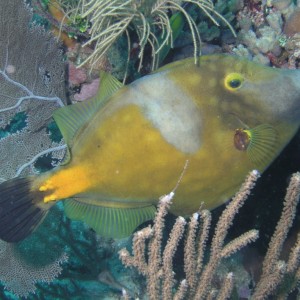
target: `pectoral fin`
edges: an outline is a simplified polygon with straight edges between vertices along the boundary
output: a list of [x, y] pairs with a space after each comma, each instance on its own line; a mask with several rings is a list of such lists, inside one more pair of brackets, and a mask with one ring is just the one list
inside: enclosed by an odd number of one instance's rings
[[276, 149], [277, 138], [277, 133], [275, 129], [270, 125], [266, 124], [263, 124], [256, 127], [248, 129], [236, 129], [234, 137], [234, 142], [235, 148], [241, 151], [246, 151], [247, 154], [252, 162], [256, 164], [264, 164], [267, 159], [273, 154]]

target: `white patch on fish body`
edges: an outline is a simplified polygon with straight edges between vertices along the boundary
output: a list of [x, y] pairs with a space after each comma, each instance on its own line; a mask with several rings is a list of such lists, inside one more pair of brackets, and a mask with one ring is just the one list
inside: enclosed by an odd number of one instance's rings
[[137, 104], [143, 111], [145, 115], [160, 132], [167, 142], [171, 144], [184, 153], [194, 153], [198, 151], [201, 145], [201, 130], [202, 126], [201, 117], [199, 110], [189, 95], [185, 93], [171, 80], [167, 76], [168, 71], [146, 76], [134, 82], [128, 86], [128, 92], [127, 103]]

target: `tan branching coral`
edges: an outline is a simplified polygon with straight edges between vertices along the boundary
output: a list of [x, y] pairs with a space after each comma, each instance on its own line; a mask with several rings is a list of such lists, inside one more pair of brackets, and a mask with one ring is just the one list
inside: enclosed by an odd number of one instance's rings
[[[164, 196], [160, 201], [153, 227], [148, 227], [135, 233], [133, 240], [133, 257], [125, 248], [119, 252], [120, 258], [125, 266], [137, 268], [139, 272], [147, 278], [147, 290], [149, 299], [230, 299], [234, 283], [234, 274], [230, 272], [223, 278], [223, 282], [217, 290], [213, 284], [213, 280], [221, 263], [222, 259], [231, 255], [258, 238], [258, 230], [250, 230], [225, 245], [225, 239], [234, 217], [245, 201], [259, 176], [257, 171], [252, 171], [246, 179], [245, 182], [235, 196], [227, 206], [220, 217], [214, 231], [214, 236], [210, 245], [208, 262], [204, 263], [203, 257], [207, 242], [207, 238], [211, 222], [210, 211], [202, 210], [191, 217], [185, 237], [184, 256], [184, 269], [186, 277], [178, 285], [176, 290], [174, 269], [172, 265], [172, 261], [179, 242], [182, 238], [186, 221], [179, 216], [173, 228], [166, 246], [162, 250], [162, 237], [165, 216], [171, 204], [174, 193]], [[280, 259], [282, 248], [295, 216], [300, 193], [300, 173], [295, 173], [292, 177], [286, 193], [282, 214], [269, 245], [268, 251], [263, 262], [263, 271], [251, 298], [255, 300], [262, 300], [275, 295], [280, 299], [286, 299], [289, 292], [295, 288], [300, 279], [300, 234], [299, 234], [286, 262]]]
[[[288, 232], [291, 227], [296, 214], [296, 208], [299, 201], [300, 191], [300, 173], [295, 173], [291, 178], [284, 201], [284, 205], [281, 216], [268, 247], [268, 250], [263, 263], [262, 275], [258, 283], [253, 296], [253, 299], [267, 299], [268, 296], [274, 294], [283, 280], [285, 276], [290, 276], [291, 278], [295, 278], [294, 286], [290, 288], [295, 288], [296, 281], [299, 281], [300, 267], [300, 261], [299, 257], [300, 251], [300, 236], [299, 234], [296, 242], [290, 253], [290, 255], [287, 262], [280, 260], [280, 256], [284, 242], [286, 239]], [[288, 295], [289, 290], [285, 291]]]
[[[184, 260], [184, 266], [186, 277], [179, 285], [173, 296], [174, 283], [173, 258], [179, 242], [182, 238], [186, 222], [182, 217], [178, 217], [171, 232], [167, 243], [162, 253], [162, 235], [164, 227], [165, 216], [171, 204], [171, 201], [174, 196], [174, 191], [161, 198], [155, 219], [153, 227], [148, 227], [136, 233], [133, 240], [133, 256], [131, 256], [127, 250], [123, 248], [119, 253], [124, 266], [135, 267], [147, 278], [147, 291], [150, 299], [205, 299], [212, 290], [212, 279], [222, 259], [229, 256], [236, 251], [258, 238], [258, 231], [252, 230], [235, 239], [229, 243], [225, 245], [225, 240], [228, 230], [232, 223], [234, 217], [247, 198], [259, 175], [258, 171], [252, 171], [249, 175], [239, 191], [223, 212], [217, 224], [210, 251], [210, 258], [207, 264], [203, 263], [204, 250], [211, 221], [210, 212], [206, 210], [199, 211], [202, 218], [198, 240], [196, 234], [199, 223], [199, 213], [193, 215], [188, 226], [188, 235], [185, 243]], [[230, 272], [224, 280], [223, 285], [218, 294], [218, 299], [228, 299], [233, 287], [233, 276]], [[146, 259], [146, 254], [148, 249], [148, 259]], [[146, 246], [148, 239], [149, 243], [148, 248]]]

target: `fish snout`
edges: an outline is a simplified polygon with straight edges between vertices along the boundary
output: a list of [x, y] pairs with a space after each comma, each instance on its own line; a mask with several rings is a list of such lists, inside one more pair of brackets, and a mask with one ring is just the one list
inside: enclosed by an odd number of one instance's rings
[[300, 70], [278, 70], [279, 72], [277, 77], [265, 83], [260, 90], [261, 95], [262, 99], [269, 108], [274, 118], [277, 119], [284, 120], [289, 122], [300, 121]]
[[282, 100], [284, 115], [292, 121], [296, 121], [300, 123], [300, 70], [296, 69], [298, 70], [286, 70], [283, 74], [283, 88], [284, 94]]

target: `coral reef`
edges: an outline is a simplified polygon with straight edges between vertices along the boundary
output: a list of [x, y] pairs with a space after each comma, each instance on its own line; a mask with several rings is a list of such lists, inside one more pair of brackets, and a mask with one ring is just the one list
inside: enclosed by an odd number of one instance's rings
[[[64, 67], [61, 50], [49, 34], [32, 24], [28, 27], [32, 16], [21, 0], [1, 1], [0, 78], [1, 93], [0, 114], [0, 161], [1, 167], [0, 180], [44, 170], [58, 163], [64, 155], [64, 147], [61, 135], [51, 118], [53, 111], [60, 106], [66, 105]], [[122, 288], [127, 291], [122, 298], [146, 299], [147, 281], [133, 268], [125, 270], [118, 258], [118, 251], [123, 248], [131, 249], [131, 240], [104, 240], [81, 223], [68, 220], [64, 215], [62, 207], [58, 206], [51, 212], [43, 225], [32, 237], [17, 245], [10, 245], [0, 241], [0, 258], [9, 257], [11, 272], [1, 262], [0, 275], [0, 299], [18, 299], [22, 295], [30, 299], [121, 299]], [[289, 148], [280, 157], [257, 185], [254, 194], [236, 216], [235, 222], [228, 234], [228, 240], [233, 240], [252, 227], [260, 231], [260, 238], [242, 251], [222, 260], [211, 281], [211, 286], [219, 290], [224, 279], [227, 284], [233, 282], [232, 299], [250, 299], [256, 285], [255, 297], [259, 298], [264, 288], [270, 288], [268, 273], [277, 275], [280, 283], [272, 283], [280, 297], [296, 288], [295, 271], [290, 268], [297, 265], [291, 258], [297, 258], [298, 247], [291, 248], [287, 243], [295, 244], [299, 230], [299, 217], [295, 217], [295, 223], [283, 246], [289, 225], [281, 225], [282, 231], [275, 233], [276, 239], [283, 232], [276, 255], [270, 258], [271, 268], [266, 268], [258, 284], [262, 265], [259, 257], [264, 255], [276, 221], [282, 208], [279, 190], [293, 171], [300, 170], [299, 133]], [[249, 1], [236, 0], [228, 1], [218, 0], [214, 1], [196, 1], [209, 5], [208, 15], [187, 1], [184, 7], [195, 24], [193, 28], [201, 33], [202, 53], [221, 52], [235, 53], [260, 62], [278, 67], [298, 68], [300, 55], [300, 36], [299, 19], [300, 1], [283, 0]], [[32, 5], [36, 13], [33, 20], [45, 24], [46, 29], [55, 28], [59, 37], [62, 32], [69, 34], [62, 39], [68, 48], [65, 57], [70, 63], [68, 83], [72, 101], [81, 101], [95, 93], [99, 69], [110, 70], [122, 81], [127, 70], [129, 81], [138, 76], [139, 58], [143, 58], [140, 50], [145, 50], [142, 73], [148, 73], [152, 66], [151, 50], [155, 53], [163, 43], [172, 45], [166, 34], [160, 45], [153, 43], [153, 35], [149, 36], [153, 46], [146, 46], [147, 36], [142, 30], [137, 37], [132, 28], [127, 27], [131, 39], [129, 52], [127, 36], [122, 32], [97, 64], [93, 59], [94, 44], [90, 42], [91, 35], [96, 40], [97, 32], [90, 29], [94, 23], [88, 6], [82, 10], [76, 10], [79, 1], [31, 1]], [[174, 50], [168, 52], [167, 61], [194, 55], [194, 37], [186, 20], [173, 44]], [[177, 263], [173, 267], [175, 274], [169, 274], [174, 280], [174, 287], [178, 289], [178, 284], [186, 275], [182, 258], [184, 242], [180, 241], [174, 256]], [[158, 19], [149, 14], [150, 21], [156, 21], [152, 33], [163, 34], [162, 27], [176, 10], [164, 10], [163, 24], [159, 24]], [[209, 19], [211, 9], [230, 23], [239, 36], [236, 40], [222, 21]], [[173, 218], [167, 215], [161, 243], [164, 249]], [[215, 228], [215, 220], [223, 207], [212, 212], [213, 219], [210, 227]], [[281, 222], [287, 222], [290, 210], [285, 206]], [[212, 244], [212, 236], [207, 236], [206, 243], [208, 250]], [[142, 4], [146, 1], [123, 1], [123, 5], [137, 3]], [[209, 251], [205, 250], [203, 261], [206, 266]], [[50, 4], [55, 5], [56, 11], [47, 9]], [[26, 271], [16, 275], [15, 268]], [[274, 249], [274, 237], [268, 249]], [[91, 62], [79, 68], [86, 60]], [[89, 73], [92, 63], [95, 70]], [[20, 286], [20, 281], [25, 281], [26, 285]], [[110, 1], [110, 6], [119, 1]], [[143, 10], [143, 15], [150, 12]], [[119, 30], [125, 27], [114, 27]], [[296, 297], [296, 292], [291, 296]]]

